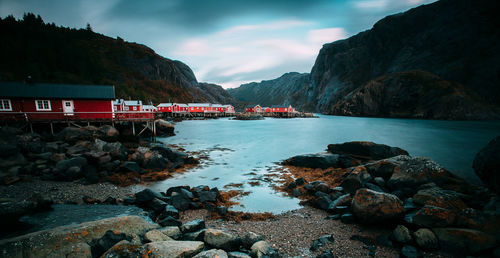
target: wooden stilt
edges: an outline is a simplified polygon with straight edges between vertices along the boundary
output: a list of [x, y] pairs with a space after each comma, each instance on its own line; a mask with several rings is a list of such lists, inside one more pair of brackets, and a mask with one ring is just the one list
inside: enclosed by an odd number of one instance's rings
[[51, 135], [54, 135], [54, 131], [53, 124], [51, 121], [50, 123]]
[[29, 124], [31, 133], [34, 133], [33, 127], [31, 121]]
[[136, 123], [132, 122], [132, 128], [134, 137], [135, 135], [135, 124]]

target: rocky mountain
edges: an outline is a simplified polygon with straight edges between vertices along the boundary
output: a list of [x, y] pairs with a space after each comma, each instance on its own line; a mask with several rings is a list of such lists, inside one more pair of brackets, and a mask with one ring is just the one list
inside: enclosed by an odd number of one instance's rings
[[93, 32], [90, 26], [85, 29], [72, 29], [44, 23], [41, 17], [29, 13], [21, 20], [16, 20], [12, 15], [0, 20], [0, 31], [2, 31], [2, 40], [0, 40], [0, 81], [23, 81], [29, 76], [38, 82], [93, 84], [114, 84], [117, 98], [151, 100], [155, 103], [164, 102], [209, 102], [219, 98], [231, 104], [233, 100], [222, 91], [218, 90], [211, 90], [212, 86], [200, 86], [190, 67], [179, 61], [168, 59], [157, 54], [151, 49], [143, 45], [127, 42], [120, 38], [115, 39]]
[[211, 103], [230, 104], [238, 106], [239, 105], [239, 101], [238, 101], [219, 85], [210, 83], [203, 83], [199, 82], [197, 86], [205, 95], [207, 99], [207, 101]]
[[421, 6], [402, 13], [386, 17], [375, 24], [372, 29], [360, 33], [347, 39], [325, 44], [321, 50], [311, 71], [311, 85], [298, 90], [306, 96], [304, 101], [297, 105], [310, 108], [317, 112], [344, 115], [404, 117], [416, 117], [436, 119], [459, 119], [498, 118], [500, 102], [500, 44], [500, 32], [499, 5], [494, 1], [442, 0], [431, 4]]
[[252, 82], [253, 83], [244, 84], [237, 88], [231, 89], [227, 89], [228, 93], [236, 99], [243, 102], [250, 103], [257, 103], [263, 106], [269, 106], [278, 104], [287, 105], [291, 104], [295, 107], [306, 108], [302, 105], [308, 101], [305, 94], [309, 87], [311, 82], [310, 79], [310, 74], [306, 73], [289, 72], [276, 79], [260, 81], [260, 83]]

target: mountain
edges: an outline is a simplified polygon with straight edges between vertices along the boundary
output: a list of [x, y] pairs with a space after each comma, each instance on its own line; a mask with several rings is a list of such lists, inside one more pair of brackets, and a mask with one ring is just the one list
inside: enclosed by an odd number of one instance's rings
[[2, 40], [0, 40], [0, 81], [23, 81], [30, 75], [35, 82], [69, 83], [82, 84], [108, 84], [115, 85], [116, 98], [151, 100], [155, 103], [164, 102], [209, 102], [222, 96], [216, 96], [217, 92], [224, 95], [221, 99], [230, 103], [234, 102], [223, 91], [210, 89], [213, 86], [200, 86], [190, 67], [181, 62], [162, 57], [146, 46], [127, 42], [120, 38], [115, 39], [93, 32], [90, 26], [85, 29], [72, 29], [44, 23], [41, 17], [28, 12], [22, 20], [16, 20], [12, 15], [0, 20], [0, 31], [2, 31]]
[[228, 93], [236, 99], [243, 102], [260, 104], [262, 106], [270, 106], [275, 104], [292, 105], [296, 107], [303, 108], [302, 103], [305, 103], [306, 99], [303, 91], [306, 90], [310, 84], [310, 75], [306, 73], [289, 72], [274, 80], [262, 81], [259, 83], [254, 82], [241, 85], [240, 87], [232, 89], [227, 89]]
[[[436, 119], [469, 119], [498, 118], [500, 102], [500, 43], [500, 32], [499, 5], [495, 1], [483, 0], [474, 1], [464, 0], [442, 0], [434, 3], [417, 7], [403, 13], [386, 17], [376, 23], [373, 28], [346, 39], [323, 45], [311, 71], [311, 84], [297, 90], [306, 97], [298, 106], [308, 107], [317, 112], [342, 115], [402, 117], [414, 117]], [[259, 98], [264, 99], [262, 91]]]
[[205, 95], [207, 99], [207, 102], [214, 103], [227, 104], [238, 105], [239, 101], [235, 100], [222, 86], [216, 84], [208, 83], [203, 83], [199, 82], [197, 86]]

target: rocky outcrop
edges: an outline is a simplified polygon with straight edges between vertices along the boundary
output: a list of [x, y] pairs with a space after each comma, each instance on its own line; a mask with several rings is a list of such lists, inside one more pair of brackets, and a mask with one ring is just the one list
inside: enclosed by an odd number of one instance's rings
[[478, 153], [476, 155], [473, 162], [473, 167], [475, 172], [482, 181], [493, 191], [500, 194], [500, 137], [497, 137], [491, 141]]
[[[0, 247], [3, 251], [3, 255], [10, 257], [23, 257], [27, 254], [35, 255], [38, 257], [65, 257], [76, 249], [78, 243], [89, 243], [94, 239], [99, 239], [103, 237], [108, 230], [115, 231], [129, 235], [141, 235], [152, 229], [158, 228], [158, 225], [147, 221], [143, 218], [136, 216], [127, 216], [125, 217], [118, 217], [83, 223], [77, 226], [73, 225], [59, 227], [49, 230], [41, 231], [10, 239], [0, 240]], [[58, 245], [58, 249], [53, 247]]]
[[327, 168], [331, 167], [342, 168], [350, 167], [356, 164], [354, 160], [348, 156], [328, 153], [321, 154], [314, 154], [298, 155], [283, 161], [282, 164], [286, 165], [302, 167], [315, 168]]
[[408, 155], [407, 151], [397, 147], [393, 147], [383, 144], [378, 144], [371, 142], [351, 141], [353, 142], [347, 142], [340, 144], [328, 144], [328, 151], [332, 153], [348, 155], [359, 159], [368, 160], [379, 160], [401, 155]]

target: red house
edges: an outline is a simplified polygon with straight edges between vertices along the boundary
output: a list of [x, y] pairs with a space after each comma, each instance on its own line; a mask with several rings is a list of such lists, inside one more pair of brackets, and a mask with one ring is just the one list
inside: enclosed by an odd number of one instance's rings
[[159, 103], [161, 104], [157, 105], [157, 112], [170, 113], [171, 113], [173, 109], [173, 105], [175, 104], [171, 103]]
[[271, 112], [278, 113], [285, 113], [292, 112], [294, 111], [291, 105], [287, 106], [274, 105], [270, 108], [272, 109]]
[[263, 107], [262, 110], [262, 112], [269, 113], [271, 112], [271, 108], [269, 107]]
[[113, 100], [115, 97], [114, 86], [110, 85], [82, 85], [39, 83], [9, 82], [0, 82], [0, 119], [22, 119], [31, 121], [44, 120], [88, 120], [113, 119]]
[[256, 105], [254, 106], [250, 105], [245, 108], [245, 112], [254, 112], [258, 113], [262, 112], [262, 109], [260, 105]]
[[227, 114], [234, 114], [235, 112], [234, 107], [231, 105], [225, 105], [224, 108], [224, 112]]
[[212, 105], [209, 103], [188, 103], [188, 109], [190, 113], [203, 113], [212, 112]]

